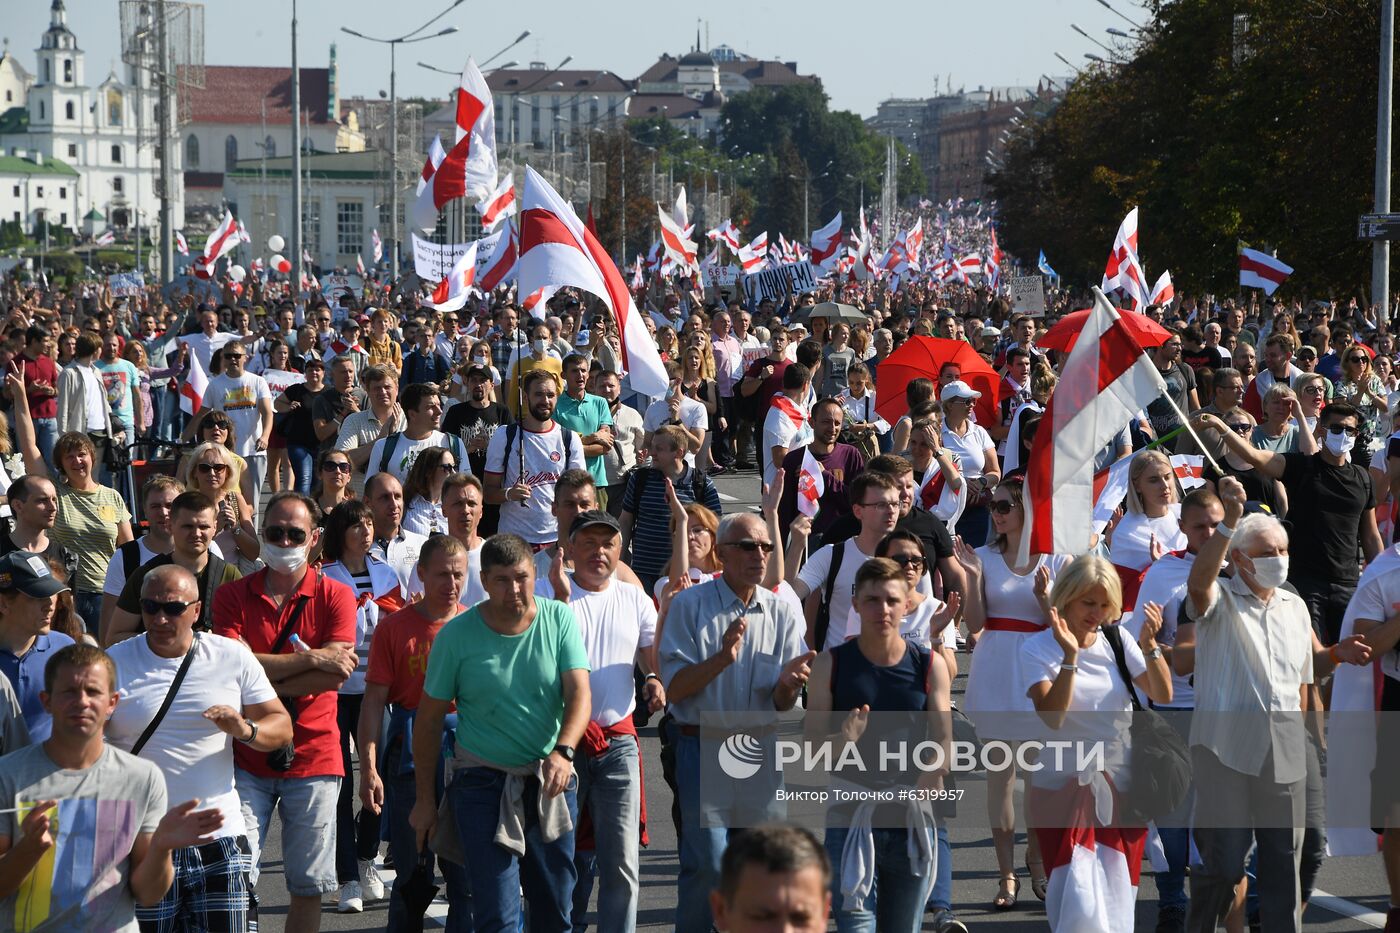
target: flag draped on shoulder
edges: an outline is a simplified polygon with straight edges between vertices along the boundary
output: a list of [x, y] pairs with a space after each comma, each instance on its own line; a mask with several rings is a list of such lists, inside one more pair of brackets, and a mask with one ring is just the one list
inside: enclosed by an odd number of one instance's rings
[[617, 323], [623, 358], [633, 389], [643, 395], [660, 396], [670, 384], [655, 344], [615, 263], [570, 207], [541, 176], [527, 166], [520, 215], [519, 287], [522, 294], [546, 286], [572, 286], [595, 294], [609, 307]]
[[1096, 455], [1137, 413], [1167, 391], [1161, 375], [1101, 291], [1096, 289], [1094, 305], [1064, 365], [1061, 376], [1033, 443], [1028, 463], [1025, 493], [1027, 530], [1022, 537], [1020, 561], [1024, 563], [1031, 553], [1083, 554], [1090, 548], [1095, 497], [1094, 462]]
[[1274, 256], [1264, 252], [1241, 246], [1239, 252], [1239, 283], [1241, 287], [1262, 288], [1266, 295], [1271, 296], [1277, 288], [1294, 270]]

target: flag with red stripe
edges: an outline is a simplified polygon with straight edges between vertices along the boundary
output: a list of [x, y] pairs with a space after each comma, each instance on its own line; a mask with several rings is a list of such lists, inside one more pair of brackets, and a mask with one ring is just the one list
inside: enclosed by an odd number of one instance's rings
[[1294, 270], [1274, 256], [1260, 251], [1241, 246], [1239, 252], [1239, 279], [1241, 287], [1261, 288], [1270, 297], [1277, 288]]
[[442, 144], [440, 132], [434, 138], [429, 148], [425, 162], [418, 179], [415, 194], [420, 195], [428, 184], [446, 156], [446, 151]]
[[501, 284], [509, 280], [516, 273], [518, 258], [518, 231], [514, 221], [509, 221], [506, 229], [495, 234], [491, 252], [488, 257], [479, 277], [478, 286], [483, 292], [489, 293]]
[[696, 244], [687, 238], [680, 226], [658, 204], [658, 212], [661, 228], [661, 238], [666, 256], [672, 260], [686, 273], [699, 271]]
[[623, 358], [633, 389], [643, 395], [659, 396], [665, 392], [669, 382], [655, 345], [615, 263], [570, 207], [537, 172], [527, 166], [520, 219], [520, 246], [519, 275], [520, 291], [527, 293], [544, 286], [573, 286], [597, 295], [611, 311], [617, 323]]
[[492, 231], [504, 219], [515, 214], [517, 209], [513, 175], [507, 174], [487, 197], [478, 202], [478, 209], [480, 213], [483, 230]]
[[1094, 487], [1094, 460], [1099, 451], [1139, 412], [1167, 391], [1164, 380], [1101, 291], [1096, 289], [1094, 305], [1067, 360], [1030, 452], [1025, 490], [1027, 533], [1022, 536], [1022, 561], [1032, 553], [1082, 554], [1089, 549], [1093, 535]]
[[465, 304], [475, 280], [476, 268], [477, 242], [473, 242], [459, 258], [448, 275], [437, 285], [429, 300], [438, 311], [457, 311]]

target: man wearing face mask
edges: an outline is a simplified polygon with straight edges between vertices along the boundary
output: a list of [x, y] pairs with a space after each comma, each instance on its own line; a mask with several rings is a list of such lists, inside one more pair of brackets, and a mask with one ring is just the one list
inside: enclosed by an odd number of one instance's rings
[[1348, 603], [1355, 592], [1361, 569], [1358, 551], [1367, 563], [1384, 549], [1376, 522], [1373, 483], [1365, 466], [1353, 462], [1350, 454], [1359, 432], [1360, 415], [1356, 408], [1346, 403], [1334, 403], [1324, 408], [1318, 422], [1322, 449], [1315, 454], [1280, 454], [1255, 448], [1212, 415], [1198, 419], [1205, 426], [1219, 432], [1228, 449], [1265, 476], [1281, 480], [1287, 492], [1290, 545], [1294, 556], [1288, 578], [1305, 602], [1319, 638], [1326, 646], [1337, 643]]
[[[1370, 649], [1356, 636], [1323, 651], [1315, 650], [1306, 605], [1297, 595], [1283, 588], [1290, 568], [1289, 536], [1276, 519], [1259, 513], [1244, 517], [1245, 490], [1234, 477], [1223, 477], [1219, 487], [1225, 517], [1199, 550], [1187, 580], [1185, 610], [1195, 629], [1194, 680], [1195, 708], [1190, 733], [1194, 782], [1211, 791], [1196, 798], [1192, 830], [1202, 863], [1192, 870], [1188, 930], [1199, 933], [1215, 930], [1234, 900], [1235, 887], [1243, 878], [1251, 844], [1257, 848], [1261, 929], [1287, 932], [1301, 930], [1302, 891], [1299, 872], [1305, 828], [1305, 790], [1309, 763], [1301, 703], [1304, 688], [1327, 674], [1337, 662], [1367, 663]], [[1231, 578], [1218, 577], [1227, 555], [1236, 572]]]
[[236, 784], [244, 809], [254, 817], [248, 828], [256, 865], [275, 807], [282, 816], [283, 866], [290, 902], [285, 928], [290, 933], [313, 933], [319, 928], [322, 896], [338, 889], [334, 837], [340, 781], [344, 774], [339, 742], [337, 691], [355, 669], [356, 601], [352, 589], [308, 567], [308, 552], [318, 544], [317, 505], [307, 497], [288, 490], [270, 498], [263, 523], [261, 556], [267, 566], [248, 577], [219, 586], [214, 595], [215, 633], [241, 641], [251, 649], [293, 717], [293, 756], [263, 752], [242, 744], [235, 745]]

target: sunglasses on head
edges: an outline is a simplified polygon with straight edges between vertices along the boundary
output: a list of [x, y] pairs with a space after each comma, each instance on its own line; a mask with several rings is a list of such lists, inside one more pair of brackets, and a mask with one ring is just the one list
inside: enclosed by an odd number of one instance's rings
[[725, 545], [737, 547], [746, 552], [751, 553], [757, 551], [767, 555], [775, 549], [773, 543], [759, 541], [752, 539], [742, 539], [737, 541], [725, 542]]
[[159, 601], [146, 598], [140, 598], [140, 606], [143, 614], [150, 616], [163, 615], [174, 619], [182, 615], [192, 606], [199, 601], [188, 602], [178, 601]]
[[329, 472], [341, 472], [347, 474], [351, 473], [352, 467], [350, 463], [346, 462], [329, 461], [322, 464], [321, 470]]
[[987, 506], [992, 512], [1003, 516], [1011, 513], [1016, 506], [1011, 500], [992, 500]]
[[289, 544], [293, 546], [299, 546], [307, 542], [308, 532], [302, 528], [282, 526], [264, 526], [263, 535], [267, 543], [277, 546], [284, 546]]

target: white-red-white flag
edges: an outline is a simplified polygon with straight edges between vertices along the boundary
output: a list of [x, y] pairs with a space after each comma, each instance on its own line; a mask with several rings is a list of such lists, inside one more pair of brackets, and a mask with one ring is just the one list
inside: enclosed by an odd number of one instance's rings
[[520, 220], [519, 282], [522, 293], [548, 285], [577, 287], [596, 295], [608, 306], [617, 322], [623, 358], [633, 389], [644, 396], [660, 396], [670, 384], [654, 341], [650, 335], [620, 273], [606, 251], [569, 206], [535, 170], [526, 168]]
[[473, 242], [456, 262], [447, 276], [439, 283], [430, 297], [430, 303], [439, 311], [456, 311], [464, 305], [475, 282], [477, 243]]
[[492, 231], [501, 221], [517, 212], [517, 205], [512, 174], [506, 174], [494, 190], [477, 204], [481, 217], [482, 230]]
[[181, 231], [175, 231], [174, 237], [176, 248], [180, 255], [189, 255], [189, 248], [186, 239]]
[[1030, 453], [1025, 488], [1027, 528], [1023, 536], [1020, 559], [1025, 561], [1030, 553], [1084, 554], [1091, 546], [1094, 499], [1094, 460], [1099, 451], [1141, 411], [1167, 391], [1162, 377], [1101, 290], [1095, 290], [1095, 303], [1064, 366]]
[[[958, 488], [954, 489], [952, 484], [948, 482], [941, 469], [935, 464], [926, 476], [916, 495], [915, 501], [917, 506], [933, 514], [950, 527], [956, 524], [967, 504], [967, 485], [965, 481], [958, 484]], [[962, 473], [955, 464], [953, 470], [958, 476]]]
[[821, 466], [816, 460], [809, 448], [804, 448], [804, 455], [797, 481], [796, 505], [799, 512], [809, 518], [817, 515], [820, 497], [825, 493], [825, 485]]
[[441, 135], [437, 134], [430, 145], [425, 162], [418, 179], [415, 194], [420, 196], [423, 191], [446, 156], [446, 151], [442, 144]]
[[489, 293], [503, 283], [512, 279], [518, 267], [519, 241], [516, 221], [508, 221], [507, 228], [494, 235], [495, 239], [492, 250], [480, 272], [478, 286], [484, 293]]
[[699, 272], [696, 244], [687, 237], [682, 227], [658, 205], [658, 214], [661, 227], [661, 239], [666, 256], [672, 260], [684, 273]]
[[238, 238], [240, 242], [247, 243], [251, 243], [252, 239], [245, 226], [241, 220], [237, 222]]
[[671, 216], [676, 226], [683, 229], [690, 225], [689, 214], [689, 210], [686, 195], [685, 186], [681, 185], [674, 205], [673, 206]]
[[225, 213], [220, 223], [210, 235], [206, 242], [202, 255], [203, 261], [202, 265], [207, 269], [212, 269], [217, 260], [233, 250], [240, 241], [236, 222], [231, 212], [226, 209]]
[[1152, 305], [1167, 305], [1174, 299], [1175, 293], [1169, 270], [1165, 270], [1154, 285], [1148, 303]]
[[736, 255], [740, 249], [741, 235], [730, 219], [726, 218], [720, 225], [705, 234], [710, 241], [723, 243]]
[[356, 269], [358, 274], [363, 278], [367, 277], [366, 268], [361, 255], [358, 251], [356, 254]]
[[94, 243], [98, 246], [105, 246], [113, 244], [115, 240], [114, 232], [109, 228], [95, 238]]
[[842, 214], [839, 210], [834, 219], [824, 226], [813, 232], [811, 236], [811, 263], [824, 270], [830, 270], [837, 262], [839, 249], [843, 242], [842, 231]]
[[187, 378], [180, 383], [180, 409], [192, 417], [202, 407], [202, 400], [208, 386], [209, 379], [197, 353], [187, 349], [189, 372]]
[[1204, 456], [1199, 454], [1180, 454], [1171, 456], [1171, 465], [1184, 492], [1205, 485], [1204, 470]]
[[1239, 256], [1240, 278], [1240, 287], [1262, 288], [1266, 295], [1271, 296], [1277, 288], [1294, 270], [1276, 257], [1258, 250], [1240, 247]]
[[1106, 295], [1116, 291], [1131, 299], [1133, 310], [1140, 311], [1149, 302], [1145, 277], [1138, 255], [1138, 210], [1135, 206], [1123, 220], [1115, 237], [1112, 251], [1108, 259], [1101, 287]]
[[751, 241], [737, 250], [737, 255], [744, 273], [749, 274], [761, 271], [767, 267], [768, 239], [766, 230]]
[[372, 262], [377, 265], [383, 259], [383, 243], [377, 229], [372, 229]]
[[452, 199], [464, 196], [477, 201], [489, 194], [496, 185], [498, 173], [497, 166], [493, 102], [486, 80], [470, 57], [463, 71], [456, 99], [456, 142], [432, 178], [435, 206], [439, 210]]

